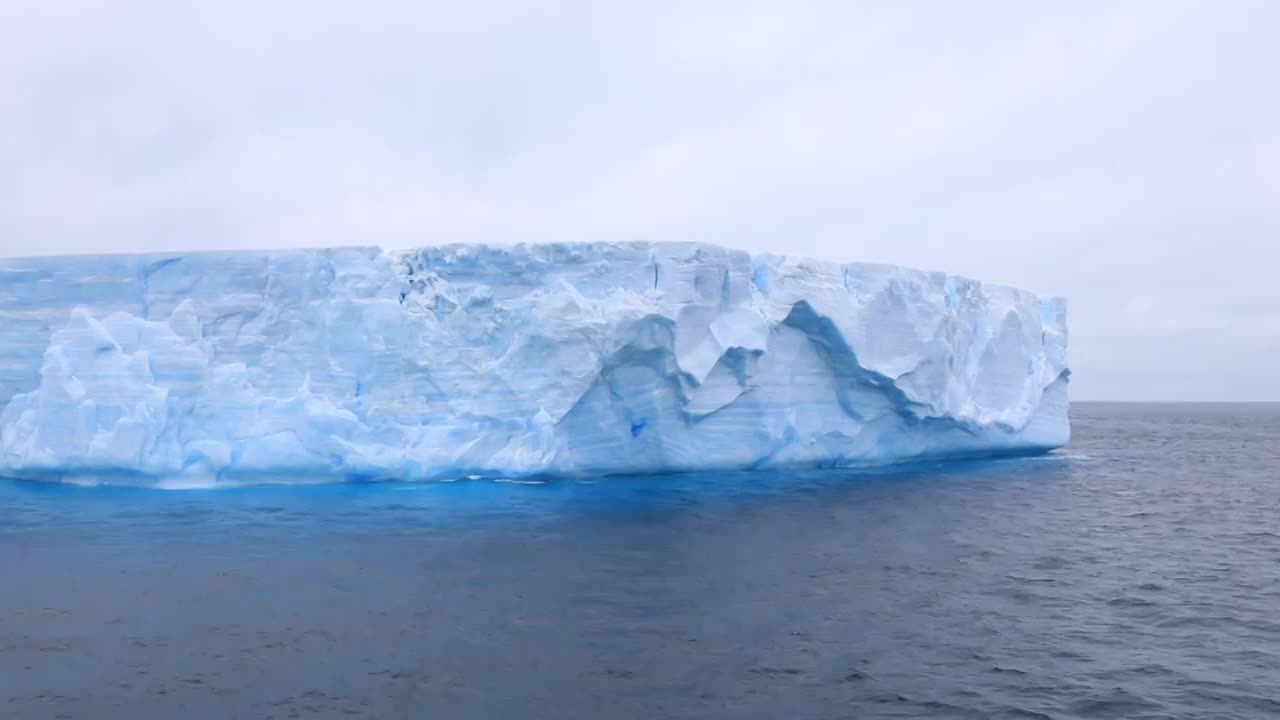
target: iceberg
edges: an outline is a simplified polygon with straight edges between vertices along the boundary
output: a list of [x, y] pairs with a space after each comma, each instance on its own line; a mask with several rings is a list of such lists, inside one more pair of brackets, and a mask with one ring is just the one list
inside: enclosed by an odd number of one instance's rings
[[65, 481], [180, 486], [253, 483], [562, 476], [793, 467], [852, 467], [921, 459], [1047, 451], [1069, 440], [1066, 301], [937, 272], [737, 251], [703, 243], [567, 243], [511, 246], [452, 245], [393, 251], [370, 247], [0, 259], [0, 475]]

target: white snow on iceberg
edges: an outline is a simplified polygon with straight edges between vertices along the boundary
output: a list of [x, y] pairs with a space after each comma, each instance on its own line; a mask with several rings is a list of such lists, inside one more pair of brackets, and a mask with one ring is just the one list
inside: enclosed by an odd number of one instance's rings
[[1044, 451], [1068, 440], [1065, 301], [1020, 290], [908, 268], [747, 253], [694, 242], [493, 246], [457, 245], [398, 251], [369, 248], [0, 259], [0, 475], [161, 485], [631, 473], [800, 466], [857, 466], [933, 457]]

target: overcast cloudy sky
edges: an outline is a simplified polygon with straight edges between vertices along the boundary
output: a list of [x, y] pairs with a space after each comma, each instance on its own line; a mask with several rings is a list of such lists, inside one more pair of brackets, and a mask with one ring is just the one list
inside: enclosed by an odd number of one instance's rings
[[726, 2], [226, 2], [4, 0], [0, 5], [0, 254], [366, 244], [397, 246], [455, 241], [693, 239], [842, 260], [884, 261], [950, 271], [1069, 297], [1076, 399], [1280, 399], [1280, 46], [1280, 2]]

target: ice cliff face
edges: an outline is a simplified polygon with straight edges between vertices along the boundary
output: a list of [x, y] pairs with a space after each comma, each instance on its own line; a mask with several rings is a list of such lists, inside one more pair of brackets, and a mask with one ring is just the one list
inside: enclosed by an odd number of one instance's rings
[[5, 259], [0, 268], [0, 474], [169, 485], [278, 481], [457, 478], [469, 475], [527, 476], [797, 466], [854, 466], [925, 457], [1046, 450], [1068, 440], [1065, 302], [1006, 287], [898, 267], [755, 255], [701, 243], [434, 246], [405, 252], [377, 248]]

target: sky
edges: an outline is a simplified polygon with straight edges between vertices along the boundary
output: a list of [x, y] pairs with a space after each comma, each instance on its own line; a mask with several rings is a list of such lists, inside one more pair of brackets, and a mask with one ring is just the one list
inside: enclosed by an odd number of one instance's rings
[[1068, 299], [1073, 400], [1280, 400], [1280, 138], [1280, 2], [1239, 0], [1134, 2], [749, 2], [300, 1], [6, 0], [0, 3], [0, 255], [367, 244], [398, 247], [449, 242], [700, 240], [746, 249], [909, 265], [1019, 286]]

